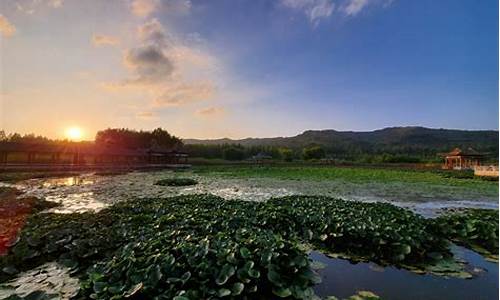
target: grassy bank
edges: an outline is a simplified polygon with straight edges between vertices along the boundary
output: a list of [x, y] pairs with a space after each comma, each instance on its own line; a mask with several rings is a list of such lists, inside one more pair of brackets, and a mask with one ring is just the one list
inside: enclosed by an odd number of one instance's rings
[[326, 180], [338, 180], [356, 183], [400, 183], [434, 185], [441, 185], [461, 187], [473, 190], [482, 191], [490, 195], [498, 195], [498, 182], [493, 182], [487, 181], [477, 178], [458, 178], [449, 176], [447, 172], [437, 171], [383, 168], [351, 167], [310, 166], [211, 166], [197, 166], [192, 169], [198, 174], [208, 176], [219, 176], [228, 178], [248, 178], [253, 177], [283, 179], [284, 180], [313, 180], [317, 181]]

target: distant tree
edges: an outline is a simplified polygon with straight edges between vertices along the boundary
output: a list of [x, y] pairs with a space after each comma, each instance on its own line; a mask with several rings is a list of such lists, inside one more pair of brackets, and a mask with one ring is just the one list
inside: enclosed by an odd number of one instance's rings
[[289, 162], [293, 161], [294, 155], [292, 150], [288, 148], [280, 148], [279, 151], [281, 157], [284, 161]]
[[226, 149], [224, 149], [223, 153], [224, 159], [236, 161], [234, 160], [243, 160], [245, 157], [245, 153], [243, 149], [239, 147], [230, 147]]
[[165, 148], [177, 148], [182, 146], [182, 141], [178, 138], [169, 134], [167, 131], [160, 128], [155, 129], [152, 131], [139, 131], [123, 128], [109, 128], [105, 130], [100, 131], [96, 134], [95, 143], [99, 145], [113, 146], [117, 147], [133, 149], [142, 148], [149, 148], [153, 146], [157, 147], [157, 146]]
[[305, 160], [316, 159], [320, 159], [325, 157], [325, 151], [322, 147], [318, 146], [310, 146], [312, 147], [304, 148], [303, 151], [303, 157]]

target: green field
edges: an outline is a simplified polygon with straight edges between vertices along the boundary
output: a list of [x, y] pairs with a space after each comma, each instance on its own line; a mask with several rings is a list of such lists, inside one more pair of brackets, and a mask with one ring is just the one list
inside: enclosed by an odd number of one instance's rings
[[448, 172], [423, 170], [379, 168], [351, 167], [309, 166], [198, 166], [194, 168], [194, 172], [200, 175], [228, 178], [270, 178], [284, 180], [338, 181], [348, 182], [357, 184], [376, 183], [421, 185], [425, 190], [425, 186], [442, 186], [453, 187], [479, 192], [493, 197], [498, 196], [498, 182], [485, 180], [477, 178], [469, 178], [465, 179], [450, 177]]

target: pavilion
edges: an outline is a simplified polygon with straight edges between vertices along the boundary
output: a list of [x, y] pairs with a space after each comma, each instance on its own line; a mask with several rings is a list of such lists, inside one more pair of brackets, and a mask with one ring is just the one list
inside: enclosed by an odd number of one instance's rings
[[481, 161], [485, 158], [486, 154], [479, 153], [470, 147], [465, 150], [458, 148], [453, 149], [450, 153], [444, 153], [440, 154], [444, 159], [444, 163], [442, 167], [444, 169], [456, 170], [473, 169], [476, 167], [481, 165]]

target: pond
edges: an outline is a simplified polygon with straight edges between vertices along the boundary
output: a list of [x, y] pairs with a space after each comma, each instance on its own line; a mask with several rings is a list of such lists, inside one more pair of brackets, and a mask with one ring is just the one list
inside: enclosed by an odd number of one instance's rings
[[[126, 174], [107, 176], [101, 176], [91, 173], [55, 179], [35, 179], [22, 181], [14, 186], [29, 195], [60, 203], [62, 205], [48, 211], [58, 213], [68, 213], [90, 211], [98, 211], [114, 203], [129, 199], [142, 199], [150, 197], [166, 197], [184, 194], [210, 193], [228, 199], [241, 199], [251, 201], [262, 201], [269, 198], [301, 194], [306, 195], [321, 195], [368, 202], [389, 202], [412, 210], [427, 217], [434, 217], [443, 209], [468, 207], [479, 208], [498, 209], [498, 201], [485, 197], [474, 198], [469, 194], [441, 194], [442, 190], [418, 189], [422, 186], [403, 185], [396, 183], [352, 183], [341, 181], [288, 180], [269, 178], [216, 178], [189, 172], [158, 171], [154, 172], [133, 172]], [[477, 276], [470, 280], [440, 277], [432, 275], [420, 275], [392, 267], [381, 267], [371, 263], [361, 263], [353, 264], [346, 260], [330, 258], [318, 252], [311, 252], [310, 257], [325, 264], [326, 268], [319, 271], [324, 281], [314, 289], [319, 296], [335, 295], [339, 297], [347, 297], [361, 290], [369, 290], [385, 299], [497, 299], [498, 291], [498, 264], [485, 261], [483, 257], [472, 251], [456, 246], [454, 251], [456, 255], [462, 258], [476, 268]], [[73, 292], [78, 287], [61, 267], [49, 265], [47, 270], [28, 272], [13, 282], [12, 288], [17, 289], [16, 283], [24, 283], [24, 294], [33, 288], [42, 286], [48, 293], [60, 294]], [[171, 187], [154, 185], [157, 180], [173, 177], [186, 177], [196, 179], [199, 183], [193, 186], [183, 187]], [[48, 289], [49, 283], [64, 275], [69, 284]], [[41, 275], [44, 279], [38, 283], [33, 272]]]
[[313, 251], [310, 255], [311, 259], [324, 263], [325, 268], [319, 271], [323, 281], [315, 287], [316, 293], [320, 296], [336, 295], [340, 298], [352, 295], [358, 291], [365, 290], [372, 291], [383, 299], [398, 300], [415, 300], [419, 299], [434, 300], [458, 300], [481, 299], [485, 300], [498, 299], [498, 283], [499, 277], [498, 264], [486, 261], [481, 255], [464, 248], [455, 246], [453, 250], [454, 254], [468, 262], [470, 266], [477, 274], [474, 278], [470, 279], [447, 278], [433, 275], [421, 275], [393, 267], [381, 267], [373, 263], [352, 263], [347, 260], [330, 258], [319, 252]]
[[[293, 195], [320, 195], [367, 202], [387, 202], [410, 209], [425, 216], [432, 217], [444, 208], [458, 208], [465, 207], [498, 209], [497, 199], [484, 195], [476, 195], [450, 190], [443, 191], [441, 187], [437, 189], [420, 185], [403, 184], [395, 182], [382, 183], [378, 182], [356, 183], [339, 180], [318, 181], [314, 180], [287, 180], [271, 178], [216, 178], [188, 171], [182, 173], [170, 171], [157, 171], [153, 172], [133, 172], [121, 175], [101, 176], [90, 173], [63, 178], [51, 179], [35, 179], [23, 181], [14, 186], [30, 195], [63, 204], [56, 211], [62, 213], [90, 210], [99, 210], [113, 203], [132, 198], [165, 197], [187, 194], [210, 193], [228, 199], [239, 199], [251, 201], [262, 201], [269, 198]], [[195, 178], [199, 183], [193, 186], [179, 187], [158, 186], [154, 184], [157, 180], [175, 177]]]

